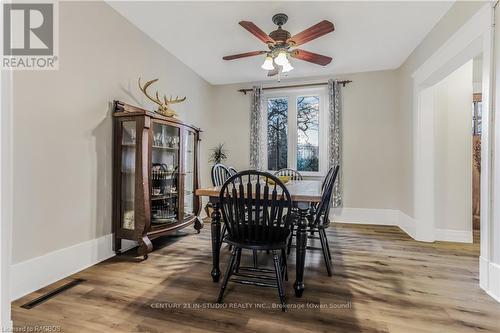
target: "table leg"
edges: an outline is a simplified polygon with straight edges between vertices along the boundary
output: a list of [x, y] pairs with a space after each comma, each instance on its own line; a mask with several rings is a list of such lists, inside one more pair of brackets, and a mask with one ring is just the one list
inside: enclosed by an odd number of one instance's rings
[[218, 282], [219, 278], [221, 274], [219, 267], [220, 243], [221, 224], [220, 226], [221, 219], [220, 206], [218, 202], [214, 202], [213, 205], [213, 211], [211, 215], [212, 220], [211, 225], [212, 248], [213, 264], [213, 268], [211, 272], [211, 277], [212, 275], [213, 282]]
[[307, 226], [308, 221], [307, 220], [308, 210], [299, 210], [299, 220], [296, 233], [296, 280], [294, 284], [295, 293], [296, 297], [301, 297], [303, 292], [305, 288], [304, 283], [304, 275], [305, 261], [307, 242], [307, 236], [306, 232]]

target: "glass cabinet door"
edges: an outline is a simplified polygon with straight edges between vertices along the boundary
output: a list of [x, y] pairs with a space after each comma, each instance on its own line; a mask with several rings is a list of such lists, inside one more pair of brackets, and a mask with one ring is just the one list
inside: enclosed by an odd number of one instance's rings
[[178, 194], [179, 167], [180, 135], [179, 129], [175, 127], [153, 122], [152, 132], [151, 183], [151, 218], [152, 228], [158, 227], [162, 227], [166, 224], [170, 224], [178, 222], [179, 205]]
[[121, 200], [121, 227], [124, 229], [134, 230], [135, 226], [135, 210], [134, 212], [135, 190], [136, 142], [136, 121], [123, 121], [121, 135], [122, 139], [121, 146], [121, 192], [120, 196]]
[[184, 134], [183, 143], [184, 155], [183, 164], [185, 176], [184, 181], [184, 210], [183, 215], [185, 219], [192, 217], [194, 214], [194, 202], [195, 168], [195, 134], [190, 131], [185, 131]]

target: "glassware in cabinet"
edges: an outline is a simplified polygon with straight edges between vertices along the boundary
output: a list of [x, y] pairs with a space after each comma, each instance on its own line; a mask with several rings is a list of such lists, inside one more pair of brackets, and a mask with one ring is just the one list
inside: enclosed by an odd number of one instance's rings
[[167, 125], [161, 123], [153, 122], [152, 131], [151, 174], [151, 222], [154, 227], [178, 222], [179, 218], [179, 197], [178, 193], [179, 183], [179, 136], [179, 128]]

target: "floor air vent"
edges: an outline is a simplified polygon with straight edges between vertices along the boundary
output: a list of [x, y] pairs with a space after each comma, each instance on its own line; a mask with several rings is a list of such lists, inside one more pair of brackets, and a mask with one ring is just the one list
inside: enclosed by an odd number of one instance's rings
[[69, 282], [33, 300], [25, 304], [21, 305], [21, 308], [27, 309], [31, 309], [52, 298], [65, 291], [85, 281], [84, 279], [76, 279], [74, 280]]

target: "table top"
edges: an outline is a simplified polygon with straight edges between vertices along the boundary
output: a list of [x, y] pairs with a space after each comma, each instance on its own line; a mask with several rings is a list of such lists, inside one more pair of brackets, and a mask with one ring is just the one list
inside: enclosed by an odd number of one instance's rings
[[[315, 180], [297, 180], [295, 181], [290, 181], [285, 185], [289, 192], [291, 196], [292, 201], [299, 202], [303, 201], [306, 202], [321, 202], [321, 181]], [[221, 186], [214, 187], [202, 188], [195, 190], [195, 195], [199, 196], [218, 197], [220, 193]]]

